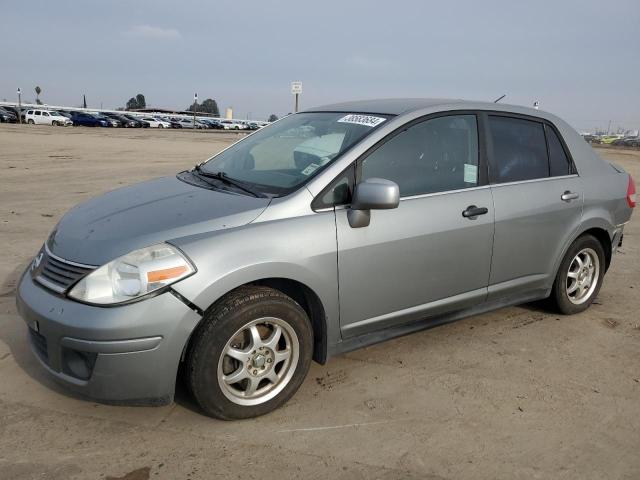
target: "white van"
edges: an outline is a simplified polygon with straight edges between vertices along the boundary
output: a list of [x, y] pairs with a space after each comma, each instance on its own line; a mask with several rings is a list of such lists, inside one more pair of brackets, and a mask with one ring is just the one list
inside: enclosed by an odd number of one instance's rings
[[74, 123], [68, 118], [55, 111], [51, 111], [35, 109], [36, 110], [28, 110], [25, 117], [27, 124], [43, 124], [57, 126], [69, 126]]

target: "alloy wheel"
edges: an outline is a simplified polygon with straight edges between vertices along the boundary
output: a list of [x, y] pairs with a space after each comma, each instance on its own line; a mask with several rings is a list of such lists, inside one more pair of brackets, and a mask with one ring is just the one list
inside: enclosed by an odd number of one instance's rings
[[221, 391], [231, 402], [244, 406], [257, 405], [268, 401], [278, 395], [290, 381], [298, 365], [300, 347], [298, 338], [294, 330], [287, 322], [275, 317], [265, 317], [251, 321], [239, 329], [226, 344], [218, 361], [217, 378]]
[[567, 271], [566, 286], [566, 293], [568, 298], [571, 303], [578, 305], [587, 301], [596, 289], [600, 272], [600, 260], [595, 250], [588, 248], [584, 248], [578, 252], [571, 262]]

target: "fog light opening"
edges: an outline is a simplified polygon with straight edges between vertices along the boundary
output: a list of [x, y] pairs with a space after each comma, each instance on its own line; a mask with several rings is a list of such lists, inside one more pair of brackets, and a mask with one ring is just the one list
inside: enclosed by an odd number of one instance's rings
[[81, 380], [88, 380], [91, 376], [97, 357], [97, 353], [85, 352], [68, 349], [63, 349], [63, 372]]

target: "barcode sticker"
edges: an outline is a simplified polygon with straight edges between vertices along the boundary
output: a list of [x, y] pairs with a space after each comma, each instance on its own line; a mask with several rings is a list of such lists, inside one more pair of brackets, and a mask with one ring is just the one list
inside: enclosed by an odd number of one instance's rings
[[338, 123], [349, 123], [361, 125], [370, 127], [374, 127], [380, 124], [386, 120], [385, 118], [373, 116], [358, 114], [350, 114], [345, 116], [338, 120]]
[[302, 170], [301, 174], [307, 176], [314, 172], [314, 171], [320, 167], [321, 166], [314, 163], [310, 163], [304, 170]]

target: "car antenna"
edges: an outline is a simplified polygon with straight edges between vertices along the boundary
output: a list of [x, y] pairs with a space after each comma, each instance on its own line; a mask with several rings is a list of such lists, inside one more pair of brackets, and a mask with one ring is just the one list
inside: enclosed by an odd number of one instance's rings
[[496, 100], [495, 99], [493, 103], [497, 103], [503, 99], [505, 96], [506, 98], [506, 94], [504, 94], [498, 98]]

